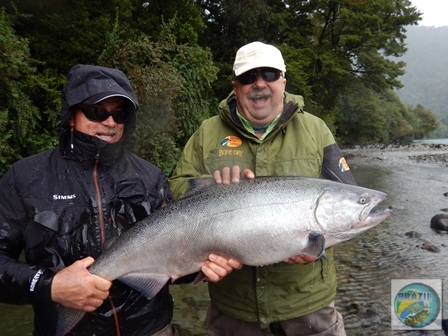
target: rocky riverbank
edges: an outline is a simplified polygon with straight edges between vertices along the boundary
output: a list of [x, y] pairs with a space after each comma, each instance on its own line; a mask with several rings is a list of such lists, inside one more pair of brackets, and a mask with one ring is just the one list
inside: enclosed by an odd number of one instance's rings
[[360, 146], [362, 145], [347, 147], [342, 147], [342, 150], [347, 160], [359, 158], [364, 158], [377, 159], [383, 162], [385, 158], [405, 159], [406, 158], [417, 163], [431, 163], [446, 164], [448, 167], [448, 145], [421, 144], [399, 145], [391, 145], [373, 144], [375, 145]]

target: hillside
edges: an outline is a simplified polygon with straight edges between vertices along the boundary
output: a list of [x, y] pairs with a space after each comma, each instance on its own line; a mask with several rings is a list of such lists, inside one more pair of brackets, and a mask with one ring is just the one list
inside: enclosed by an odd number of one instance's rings
[[397, 91], [400, 98], [405, 104], [414, 105], [421, 104], [427, 109], [431, 110], [441, 119], [448, 120], [448, 68], [447, 64], [448, 46], [448, 26], [442, 27], [411, 26], [407, 28], [407, 37], [406, 42], [408, 49], [407, 53], [400, 59], [407, 63], [406, 70], [406, 74], [400, 78], [405, 87]]

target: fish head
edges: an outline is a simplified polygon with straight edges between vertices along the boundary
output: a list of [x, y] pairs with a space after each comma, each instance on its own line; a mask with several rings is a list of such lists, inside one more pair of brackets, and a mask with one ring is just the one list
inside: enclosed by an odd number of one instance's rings
[[356, 186], [340, 184], [340, 186], [324, 189], [318, 198], [315, 210], [315, 219], [320, 227], [325, 232], [326, 240], [326, 248], [340, 242], [348, 240], [365, 231], [379, 224], [391, 215], [392, 211], [390, 208], [382, 210], [377, 210], [376, 206], [386, 199], [387, 195], [383, 192]]

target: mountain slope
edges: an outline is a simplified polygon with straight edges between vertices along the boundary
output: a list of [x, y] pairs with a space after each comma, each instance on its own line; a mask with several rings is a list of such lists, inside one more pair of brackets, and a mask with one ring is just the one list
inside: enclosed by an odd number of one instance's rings
[[426, 109], [430, 109], [440, 118], [448, 118], [448, 63], [447, 59], [448, 51], [448, 27], [439, 27], [411, 26], [407, 28], [407, 37], [406, 42], [408, 49], [407, 53], [400, 59], [407, 63], [406, 70], [406, 74], [400, 78], [405, 87], [396, 91], [403, 103], [415, 106], [419, 104], [423, 105]]

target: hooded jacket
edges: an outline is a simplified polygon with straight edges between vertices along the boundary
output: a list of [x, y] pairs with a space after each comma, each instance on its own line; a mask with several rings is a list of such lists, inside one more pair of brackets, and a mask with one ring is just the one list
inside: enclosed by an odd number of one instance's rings
[[[355, 185], [353, 177], [331, 132], [322, 120], [303, 111], [303, 97], [285, 93], [284, 109], [276, 125], [263, 141], [248, 132], [237, 115], [235, 95], [233, 93], [219, 104], [218, 115], [205, 121], [189, 140], [175, 169], [169, 180], [169, 185], [176, 199], [186, 191], [188, 178], [210, 175], [216, 170], [237, 165], [243, 170], [248, 168], [254, 172], [256, 176], [304, 176], [317, 178], [321, 177]], [[217, 283], [209, 283], [209, 291], [212, 304], [223, 313], [248, 322], [258, 322], [261, 328], [267, 328], [271, 322], [283, 321], [305, 315], [329, 305], [333, 301], [336, 291], [336, 277], [332, 249], [326, 249], [328, 260], [320, 259], [313, 263], [305, 264], [294, 264], [282, 263], [261, 267], [244, 266], [239, 270], [233, 272]]]
[[[138, 103], [135, 93], [125, 75], [120, 70], [88, 65], [77, 65], [70, 70], [62, 97], [60, 146], [16, 162], [0, 181], [0, 275], [0, 301], [14, 304], [33, 304], [35, 314], [34, 335], [55, 335], [57, 316], [56, 304], [51, 300], [51, 283], [56, 270], [67, 266], [80, 259], [90, 256], [96, 258], [102, 253], [103, 243], [109, 239], [118, 236], [143, 218], [172, 200], [164, 174], [159, 168], [127, 151], [125, 145], [135, 128]], [[110, 296], [94, 313], [88, 313], [68, 335], [115, 335], [119, 326], [122, 335], [150, 335], [170, 323], [172, 316], [172, 299], [166, 286], [150, 301], [137, 291], [115, 280], [110, 290]], [[74, 106], [93, 96], [105, 92], [126, 97], [128, 118], [125, 123], [123, 139], [113, 145], [99, 139], [70, 129], [68, 123]], [[116, 308], [118, 319], [117, 328], [112, 306]]]

